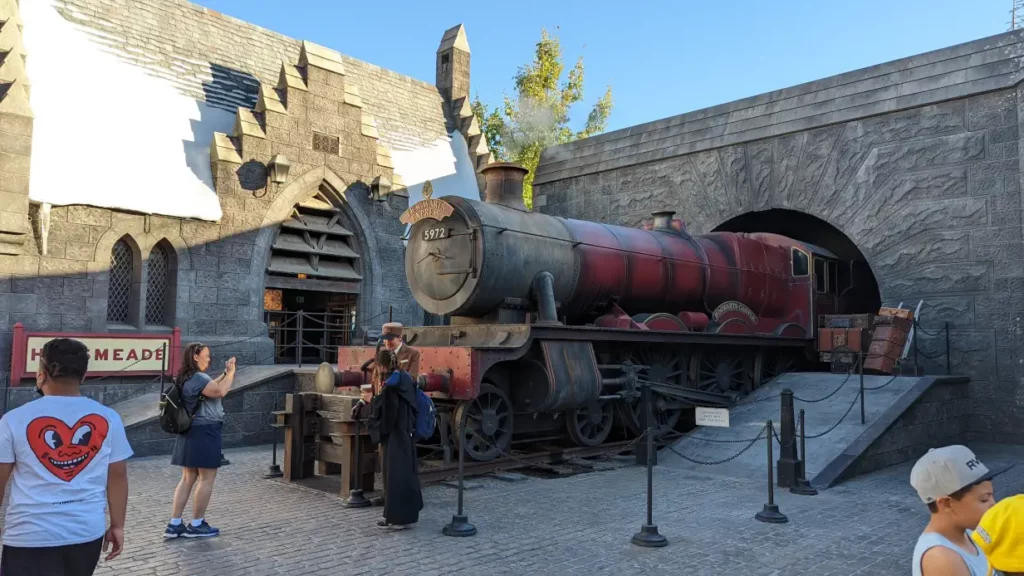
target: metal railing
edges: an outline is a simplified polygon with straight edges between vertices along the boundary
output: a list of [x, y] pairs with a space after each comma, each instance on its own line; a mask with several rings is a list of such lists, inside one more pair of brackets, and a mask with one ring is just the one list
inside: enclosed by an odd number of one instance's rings
[[334, 364], [338, 359], [338, 347], [363, 344], [358, 338], [362, 331], [352, 314], [336, 313], [321, 313], [298, 311], [269, 311], [265, 312], [265, 321], [268, 327], [268, 335], [274, 341], [275, 351], [274, 358], [276, 364], [295, 364], [328, 362]]

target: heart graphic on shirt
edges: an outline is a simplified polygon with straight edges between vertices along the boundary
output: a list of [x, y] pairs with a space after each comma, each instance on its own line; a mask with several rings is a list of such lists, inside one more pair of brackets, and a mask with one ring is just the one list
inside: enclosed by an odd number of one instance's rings
[[42, 464], [59, 479], [70, 482], [93, 460], [105, 441], [109, 428], [108, 420], [95, 413], [83, 417], [70, 427], [59, 419], [47, 416], [38, 417], [31, 421], [27, 428], [27, 439], [32, 450]]

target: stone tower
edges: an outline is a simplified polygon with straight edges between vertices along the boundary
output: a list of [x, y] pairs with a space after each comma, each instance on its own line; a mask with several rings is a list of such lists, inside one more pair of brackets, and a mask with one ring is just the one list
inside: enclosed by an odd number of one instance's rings
[[29, 196], [28, 185], [32, 137], [33, 117], [29, 103], [29, 84], [26, 69], [26, 55], [22, 42], [22, 24], [19, 14], [19, 0], [0, 0], [0, 136], [6, 144], [0, 155], [0, 169], [5, 175], [0, 181], [0, 254], [20, 255], [31, 231], [28, 218]]
[[470, 50], [464, 25], [460, 24], [445, 32], [436, 54], [436, 85], [444, 101], [445, 112], [449, 133], [458, 130], [467, 141], [470, 158], [476, 171], [479, 190], [482, 198], [485, 182], [479, 170], [491, 162], [491, 155], [485, 138], [470, 106]]
[[451, 102], [460, 98], [468, 99], [470, 82], [470, 50], [464, 25], [460, 24], [445, 32], [436, 54], [436, 85], [446, 102]]

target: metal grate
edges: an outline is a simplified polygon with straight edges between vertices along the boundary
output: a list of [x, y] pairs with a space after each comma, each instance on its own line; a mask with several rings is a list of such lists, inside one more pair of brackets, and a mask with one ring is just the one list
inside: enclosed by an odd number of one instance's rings
[[336, 136], [332, 136], [316, 132], [313, 132], [313, 149], [316, 151], [338, 155], [339, 151], [339, 138]]
[[114, 323], [127, 324], [129, 320], [129, 314], [133, 273], [133, 255], [131, 247], [123, 240], [118, 240], [112, 248], [109, 282], [107, 320]]
[[147, 324], [168, 326], [171, 324], [167, 320], [167, 301], [169, 289], [168, 279], [169, 265], [169, 256], [165, 247], [158, 245], [152, 251], [148, 259], [148, 269], [146, 311], [145, 319]]

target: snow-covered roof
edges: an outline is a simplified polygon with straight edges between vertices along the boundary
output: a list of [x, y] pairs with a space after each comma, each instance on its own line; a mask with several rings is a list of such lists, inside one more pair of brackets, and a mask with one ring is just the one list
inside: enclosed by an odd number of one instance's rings
[[[222, 214], [210, 170], [209, 148], [214, 132], [232, 133], [237, 106], [255, 107], [260, 85], [276, 86], [282, 62], [297, 63], [301, 42], [181, 0], [34, 0], [20, 3], [34, 121], [30, 199], [59, 205], [79, 204], [217, 221]], [[411, 203], [417, 201], [424, 181], [431, 180], [437, 194], [480, 198], [466, 141], [458, 132], [448, 135], [440, 92], [432, 85], [344, 56], [345, 75], [357, 84], [364, 108], [375, 118], [380, 144], [389, 147], [395, 172], [409, 189]], [[433, 58], [433, 50], [424, 49], [424, 58]]]

